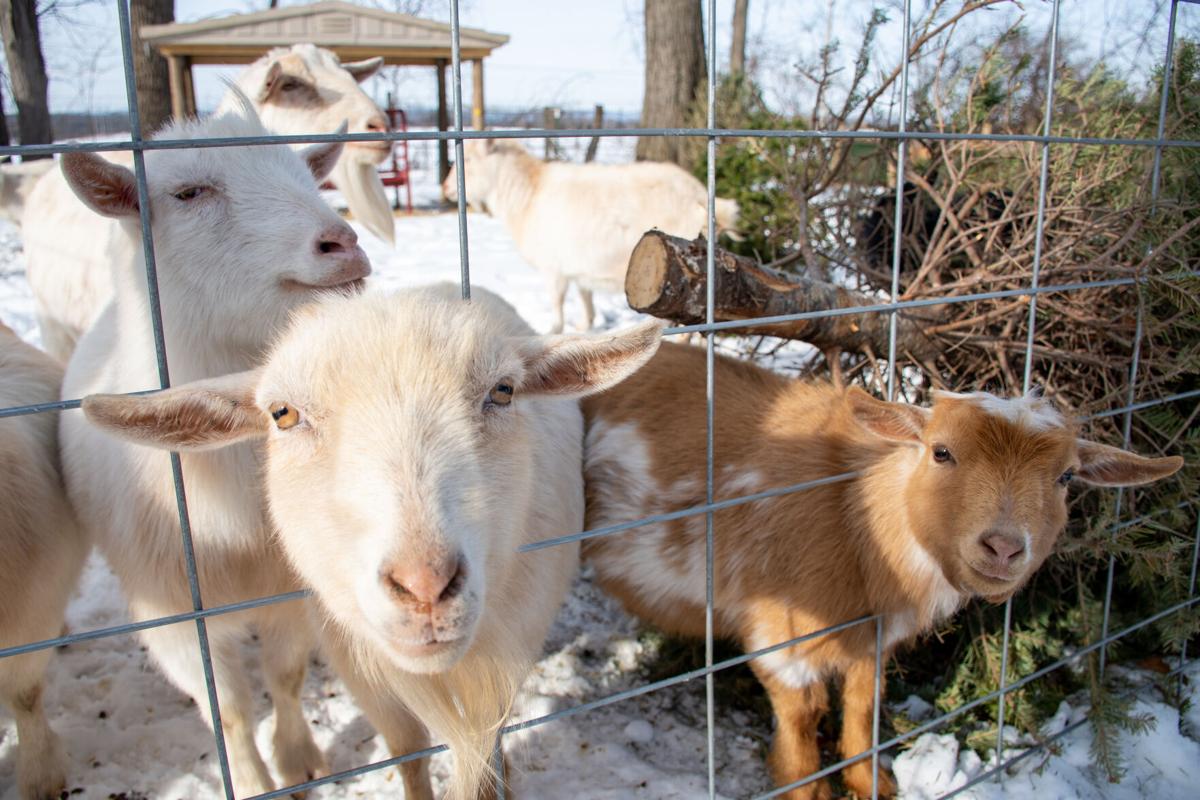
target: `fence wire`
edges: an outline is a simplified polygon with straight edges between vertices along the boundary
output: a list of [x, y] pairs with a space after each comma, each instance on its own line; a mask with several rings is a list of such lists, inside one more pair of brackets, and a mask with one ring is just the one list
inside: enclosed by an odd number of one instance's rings
[[[604, 137], [702, 137], [706, 140], [708, 221], [706, 261], [707, 306], [704, 324], [669, 327], [664, 335], [705, 334], [706, 355], [706, 491], [703, 505], [522, 545], [521, 553], [632, 531], [666, 521], [704, 515], [706, 559], [705, 666], [502, 728], [501, 736], [575, 716], [703, 677], [705, 682], [707, 787], [710, 799], [716, 796], [714, 681], [717, 674], [760, 657], [862, 625], [873, 624], [875, 639], [874, 709], [871, 746], [792, 783], [758, 795], [756, 800], [776, 797], [869, 758], [873, 774], [873, 798], [878, 796], [879, 755], [985, 704], [998, 701], [995, 765], [942, 797], [949, 798], [993, 778], [1002, 779], [1005, 771], [1086, 722], [1085, 718], [1005, 760], [1003, 738], [1006, 697], [1034, 681], [1098, 652], [1102, 672], [1109, 645], [1154, 623], [1195, 606], [1197, 567], [1200, 563], [1200, 519], [1196, 526], [1187, 598], [1117, 632], [1109, 633], [1115, 561], [1110, 555], [1101, 634], [1096, 641], [1025, 676], [1009, 681], [1010, 599], [1005, 606], [1001, 671], [997, 688], [881, 743], [880, 718], [883, 696], [883, 614], [866, 615], [721, 661], [714, 661], [714, 514], [722, 509], [761, 502], [856, 478], [858, 473], [845, 473], [718, 501], [714, 497], [715, 335], [785, 322], [857, 314], [889, 314], [887, 398], [895, 397], [897, 314], [903, 310], [1010, 297], [1028, 297], [1029, 327], [1025, 351], [1024, 388], [1031, 388], [1037, 301], [1041, 294], [1133, 285], [1138, 293], [1137, 323], [1125, 405], [1088, 416], [1092, 420], [1124, 415], [1124, 443], [1128, 447], [1133, 413], [1161, 405], [1200, 397], [1200, 389], [1135, 402], [1144, 312], [1140, 298], [1145, 279], [1140, 275], [1097, 281], [1044, 285], [1039, 282], [1051, 145], [1102, 145], [1153, 148], [1152, 201], [1158, 201], [1162, 155], [1165, 148], [1198, 148], [1200, 141], [1164, 138], [1178, 6], [1199, 0], [1171, 0], [1156, 138], [1055, 136], [1051, 134], [1058, 39], [1060, 0], [1052, 2], [1048, 90], [1041, 135], [1022, 135], [908, 131], [911, 0], [904, 0], [899, 128], [895, 131], [760, 130], [717, 127], [715, 80], [707, 85], [706, 128], [604, 129], [554, 130], [551, 138]], [[890, 301], [853, 307], [725, 322], [714, 321], [716, 157], [719, 140], [732, 138], [853, 139], [896, 142], [898, 159]], [[1041, 148], [1033, 270], [1028, 287], [947, 297], [898, 300], [906, 142], [917, 137], [926, 140], [1037, 143]], [[164, 341], [143, 152], [150, 150], [328, 142], [453, 140], [456, 155], [458, 235], [462, 298], [469, 301], [471, 289], [463, 146], [470, 139], [547, 138], [544, 130], [463, 130], [459, 0], [450, 0], [453, 89], [453, 130], [432, 132], [284, 135], [198, 140], [143, 140], [140, 128], [131, 52], [128, 0], [116, 0], [130, 124], [129, 140], [0, 147], [0, 155], [43, 155], [70, 152], [132, 151], [141, 217], [143, 246], [160, 389], [171, 385]], [[310, 592], [298, 591], [206, 608], [197, 574], [183, 472], [178, 455], [171, 453], [171, 467], [192, 612], [96, 629], [0, 649], [0, 658], [187, 622], [195, 622], [224, 794], [230, 800], [234, 797], [205, 620], [271, 604], [302, 601]], [[438, 745], [259, 795], [254, 800], [281, 797], [430, 756], [447, 749]], [[77, 398], [0, 409], [0, 418], [79, 409]], [[706, 0], [708, 75], [717, 75], [715, 0]], [[1187, 502], [1109, 526], [1112, 534], [1188, 506]], [[1186, 642], [1173, 675], [1181, 676], [1188, 662]], [[1199, 276], [1198, 270], [1158, 278], [1175, 280]], [[1118, 492], [1115, 518], [1120, 519], [1122, 495]]]

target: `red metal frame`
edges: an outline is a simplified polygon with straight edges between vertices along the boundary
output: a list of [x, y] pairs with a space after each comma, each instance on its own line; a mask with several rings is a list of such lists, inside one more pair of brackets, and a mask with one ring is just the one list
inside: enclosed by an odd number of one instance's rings
[[[406, 208], [408, 213], [413, 213], [413, 207], [408, 140], [402, 139], [394, 143], [391, 151], [390, 164], [380, 170], [380, 179], [384, 186], [395, 187], [393, 208], [400, 209], [400, 186], [406, 189]], [[407, 132], [407, 118], [403, 110], [390, 105], [385, 112], [388, 116], [391, 131]]]

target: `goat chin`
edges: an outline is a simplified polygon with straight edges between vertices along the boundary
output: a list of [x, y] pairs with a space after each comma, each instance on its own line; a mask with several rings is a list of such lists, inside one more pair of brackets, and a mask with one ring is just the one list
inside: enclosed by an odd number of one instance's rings
[[338, 161], [331, 176], [332, 181], [342, 193], [346, 200], [351, 214], [376, 236], [391, 244], [395, 244], [394, 217], [375, 164], [344, 157]]

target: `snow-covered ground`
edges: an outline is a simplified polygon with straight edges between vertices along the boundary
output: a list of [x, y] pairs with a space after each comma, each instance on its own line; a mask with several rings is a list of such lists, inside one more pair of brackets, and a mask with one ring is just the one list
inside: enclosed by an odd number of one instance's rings
[[[74, 644], [57, 652], [50, 671], [46, 706], [70, 753], [69, 788], [79, 798], [217, 798], [221, 793], [213, 742], [192, 702], [163, 680], [133, 636], [121, 636]], [[692, 681], [510, 736], [516, 794], [524, 798], [705, 798], [704, 682]], [[1086, 725], [1063, 737], [1058, 755], [1025, 759], [1003, 785], [981, 785], [967, 797], [1197, 797], [1200, 780], [1200, 697], [1200, 666], [1187, 672], [1191, 709], [1183, 720], [1143, 675], [1129, 672], [1139, 708], [1158, 719], [1156, 730], [1142, 737], [1124, 736], [1131, 771], [1122, 785], [1108, 785], [1090, 768]], [[518, 719], [537, 717], [646, 683], [644, 668], [656, 658], [651, 638], [639, 637], [637, 624], [594, 588], [586, 572], [579, 578], [547, 642], [546, 651], [516, 705]], [[397, 217], [395, 249], [359, 230], [375, 268], [374, 286], [391, 288], [459, 278], [457, 215], [425, 213]], [[388, 757], [384, 746], [318, 656], [304, 688], [304, 703], [319, 742], [336, 772]], [[515, 252], [503, 227], [491, 218], [470, 214], [469, 223], [471, 283], [503, 294], [539, 329], [547, 328], [551, 316], [539, 276]], [[746, 798], [771, 788], [763, 763], [770, 734], [770, 721], [741, 710], [717, 708], [717, 786], [721, 797]], [[960, 749], [953, 737], [927, 734], [895, 760], [902, 794], [915, 798], [934, 797], [988, 768], [979, 755]], [[93, 555], [68, 613], [69, 628], [76, 633], [128, 620], [116, 581], [99, 557]], [[21, 259], [19, 231], [0, 223], [0, 318], [36, 344], [38, 337]], [[399, 778], [390, 769], [311, 793], [316, 798], [399, 796]], [[10, 714], [0, 709], [0, 800], [15, 800], [15, 728]], [[618, 296], [596, 297], [604, 326], [619, 325], [636, 317]], [[266, 695], [257, 684], [258, 742], [269, 760], [272, 724]], [[1086, 710], [1081, 701], [1065, 707], [1048, 725], [1060, 729]], [[437, 194], [424, 170], [418, 205], [430, 205]], [[439, 784], [446, 777], [447, 757], [432, 759]], [[255, 644], [247, 641], [247, 670], [254, 675]], [[567, 320], [577, 319], [581, 308], [572, 296]]]

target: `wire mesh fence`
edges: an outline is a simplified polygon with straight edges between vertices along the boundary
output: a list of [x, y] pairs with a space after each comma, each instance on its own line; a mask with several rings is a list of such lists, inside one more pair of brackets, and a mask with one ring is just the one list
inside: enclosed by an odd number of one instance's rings
[[[1164, 138], [1179, 7], [1193, 0], [1171, 0], [1157, 132], [1154, 138], [1070, 136], [1053, 134], [1054, 94], [1061, 0], [1053, 0], [1050, 28], [1049, 81], [1040, 135], [908, 130], [911, 0], [904, 0], [899, 125], [897, 130], [767, 130], [718, 128], [715, 81], [708, 82], [705, 128], [638, 129], [637, 136], [696, 137], [704, 140], [708, 164], [707, 307], [705, 323], [668, 328], [664, 335], [704, 334], [706, 351], [706, 460], [705, 503], [625, 523], [591, 529], [522, 546], [521, 553], [632, 531], [655, 524], [690, 517], [704, 517], [706, 593], [704, 666], [505, 727], [502, 736], [578, 715], [703, 677], [705, 688], [708, 795], [717, 796], [714, 680], [719, 673], [787, 648], [859, 626], [872, 626], [875, 643], [874, 713], [871, 746], [792, 783], [758, 795], [759, 800], [785, 794], [863, 760], [871, 760], [877, 795], [880, 755], [986, 704], [997, 702], [996, 764], [945, 796], [952, 797], [984, 781], [1002, 779], [1007, 769], [1087, 722], [1081, 719], [1034, 746], [1005, 758], [1005, 697], [1096, 652], [1103, 669], [1109, 645], [1197, 604], [1196, 566], [1200, 555], [1200, 525], [1195, 533], [1187, 598], [1113, 633], [1110, 629], [1116, 557], [1109, 555], [1101, 637], [1083, 648], [1014, 680], [1008, 680], [1012, 600], [1006, 601], [1002, 637], [1002, 660], [997, 688], [881, 742], [880, 713], [884, 681], [884, 615], [865, 615], [731, 658], [714, 659], [714, 516], [718, 511], [855, 479], [859, 474], [850, 472], [721, 500], [714, 497], [714, 422], [716, 418], [714, 348], [717, 333], [744, 332], [782, 322], [855, 314], [888, 314], [890, 323], [886, 386], [889, 401], [895, 397], [899, 379], [896, 345], [898, 314], [903, 310], [1000, 298], [1027, 298], [1028, 331], [1025, 346], [1024, 390], [1032, 388], [1033, 347], [1040, 296], [1114, 286], [1140, 286], [1141, 276], [1043, 285], [1041, 277], [1048, 174], [1054, 145], [1098, 145], [1153, 149], [1152, 199], [1157, 202], [1163, 151], [1168, 148], [1200, 148], [1200, 141]], [[851, 307], [734, 321], [715, 320], [716, 158], [722, 139], [747, 138], [858, 139], [895, 144], [896, 163], [891, 292], [888, 301]], [[903, 183], [908, 143], [918, 137], [925, 140], [1027, 143], [1041, 148], [1033, 271], [1027, 286], [941, 298], [900, 299], [901, 236], [905, 199]], [[164, 341], [144, 159], [147, 150], [331, 142], [451, 140], [460, 166], [466, 139], [545, 138], [545, 130], [463, 130], [458, 1], [448, 2], [452, 41], [453, 131], [427, 132], [266, 136], [200, 140], [142, 139], [132, 63], [129, 10], [126, 0], [115, 0], [118, 13], [131, 135], [128, 141], [0, 147], [0, 155], [132, 151], [160, 388], [171, 385]], [[234, 794], [206, 628], [207, 619], [262, 606], [301, 600], [308, 592], [293, 592], [225, 605], [206, 606], [197, 572], [186, 492], [186, 477], [177, 453], [170, 457], [192, 611], [187, 613], [82, 632], [0, 649], [0, 659], [49, 648], [190, 622], [196, 627], [224, 793], [231, 800]], [[1200, 389], [1137, 400], [1143, 307], [1139, 304], [1125, 405], [1093, 414], [1089, 419], [1123, 417], [1124, 444], [1128, 448], [1133, 414], [1156, 406], [1200, 397]], [[349, 779], [444, 751], [446, 746], [434, 746], [256, 796], [262, 800]], [[458, 242], [463, 300], [470, 300], [471, 288], [465, 169], [457, 172]], [[77, 410], [81, 400], [71, 399], [0, 409], [0, 418]], [[709, 75], [717, 75], [715, 0], [705, 0]], [[555, 137], [629, 137], [629, 128], [554, 130]], [[1112, 535], [1173, 509], [1161, 509], [1121, 522], [1122, 493], [1118, 490]], [[1188, 662], [1186, 644], [1174, 673], [1181, 673]]]

